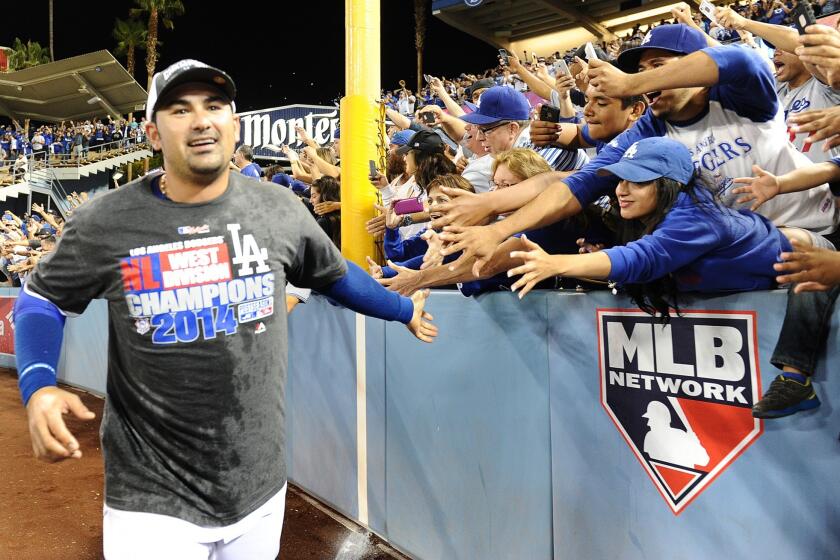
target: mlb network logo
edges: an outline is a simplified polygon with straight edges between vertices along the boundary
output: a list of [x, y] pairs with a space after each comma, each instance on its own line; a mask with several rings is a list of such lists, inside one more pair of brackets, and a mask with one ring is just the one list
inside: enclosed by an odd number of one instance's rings
[[757, 350], [756, 316], [754, 312], [728, 311], [684, 311], [680, 317], [672, 316], [669, 324], [663, 325], [643, 311], [626, 309], [597, 309], [601, 403], [670, 508], [677, 515], [713, 482], [764, 431], [761, 421], [752, 417], [751, 408], [761, 395]]

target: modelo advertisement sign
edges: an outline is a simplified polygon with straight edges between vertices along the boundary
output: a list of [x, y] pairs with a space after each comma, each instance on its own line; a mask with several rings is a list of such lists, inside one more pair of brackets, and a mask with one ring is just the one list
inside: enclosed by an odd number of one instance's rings
[[243, 113], [240, 113], [240, 137], [237, 145], [246, 144], [252, 147], [256, 157], [267, 159], [286, 159], [282, 153], [271, 149], [266, 146], [280, 147], [286, 145], [293, 149], [303, 148], [303, 143], [298, 137], [295, 128], [299, 125], [319, 146], [332, 141], [334, 133], [339, 125], [339, 112], [337, 106], [291, 105], [286, 106]]

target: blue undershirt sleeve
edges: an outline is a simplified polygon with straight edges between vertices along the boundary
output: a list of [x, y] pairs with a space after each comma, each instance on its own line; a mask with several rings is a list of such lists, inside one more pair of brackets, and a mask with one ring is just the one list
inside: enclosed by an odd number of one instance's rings
[[319, 288], [318, 292], [330, 298], [351, 310], [368, 316], [389, 321], [398, 321], [406, 324], [410, 322], [414, 313], [414, 306], [412, 300], [393, 292], [389, 291], [380, 285], [357, 265], [347, 260], [347, 272], [343, 277], [329, 285]]
[[56, 385], [58, 364], [62, 345], [65, 317], [59, 309], [50, 301], [28, 294], [25, 289], [20, 292], [14, 309], [15, 327], [15, 350], [18, 374], [18, 382], [24, 406], [35, 392], [44, 387]]

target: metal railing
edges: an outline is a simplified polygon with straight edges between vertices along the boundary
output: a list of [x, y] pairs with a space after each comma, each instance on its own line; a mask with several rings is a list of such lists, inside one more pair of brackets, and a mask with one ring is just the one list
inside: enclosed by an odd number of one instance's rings
[[80, 147], [78, 150], [71, 148], [71, 154], [54, 154], [43, 151], [31, 154], [25, 160], [0, 160], [0, 187], [10, 185], [28, 180], [33, 171], [48, 168], [76, 168], [95, 163], [102, 162], [115, 157], [141, 150], [152, 150], [144, 137], [119, 140], [84, 149]]
[[131, 152], [143, 149], [150, 149], [145, 136], [140, 137], [128, 138], [97, 145], [87, 147], [72, 145], [69, 153], [52, 154], [45, 151], [32, 154], [28, 157], [36, 161], [43, 160], [56, 167], [77, 167], [98, 162]]

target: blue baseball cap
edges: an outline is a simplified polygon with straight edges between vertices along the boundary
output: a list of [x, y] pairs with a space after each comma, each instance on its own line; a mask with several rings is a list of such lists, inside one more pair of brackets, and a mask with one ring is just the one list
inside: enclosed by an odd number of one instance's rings
[[390, 144], [399, 146], [403, 146], [407, 144], [415, 132], [411, 130], [401, 130], [394, 133], [390, 141]]
[[645, 36], [640, 46], [628, 49], [620, 54], [617, 59], [618, 67], [626, 73], [637, 73], [639, 61], [644, 51], [650, 49], [658, 49], [667, 51], [677, 54], [686, 55], [708, 47], [705, 35], [700, 31], [684, 24], [667, 24], [656, 27]]
[[629, 147], [618, 162], [598, 169], [598, 175], [614, 174], [621, 179], [637, 183], [646, 183], [664, 177], [672, 179], [684, 185], [689, 185], [694, 175], [695, 169], [688, 148], [680, 142], [664, 137], [652, 137], [638, 141]]
[[501, 121], [511, 121], [516, 120], [520, 121], [529, 120], [530, 114], [530, 104], [525, 96], [511, 87], [503, 86], [496, 86], [486, 90], [481, 96], [480, 104], [476, 111], [459, 117], [465, 122], [477, 125], [482, 125], [494, 123]]

